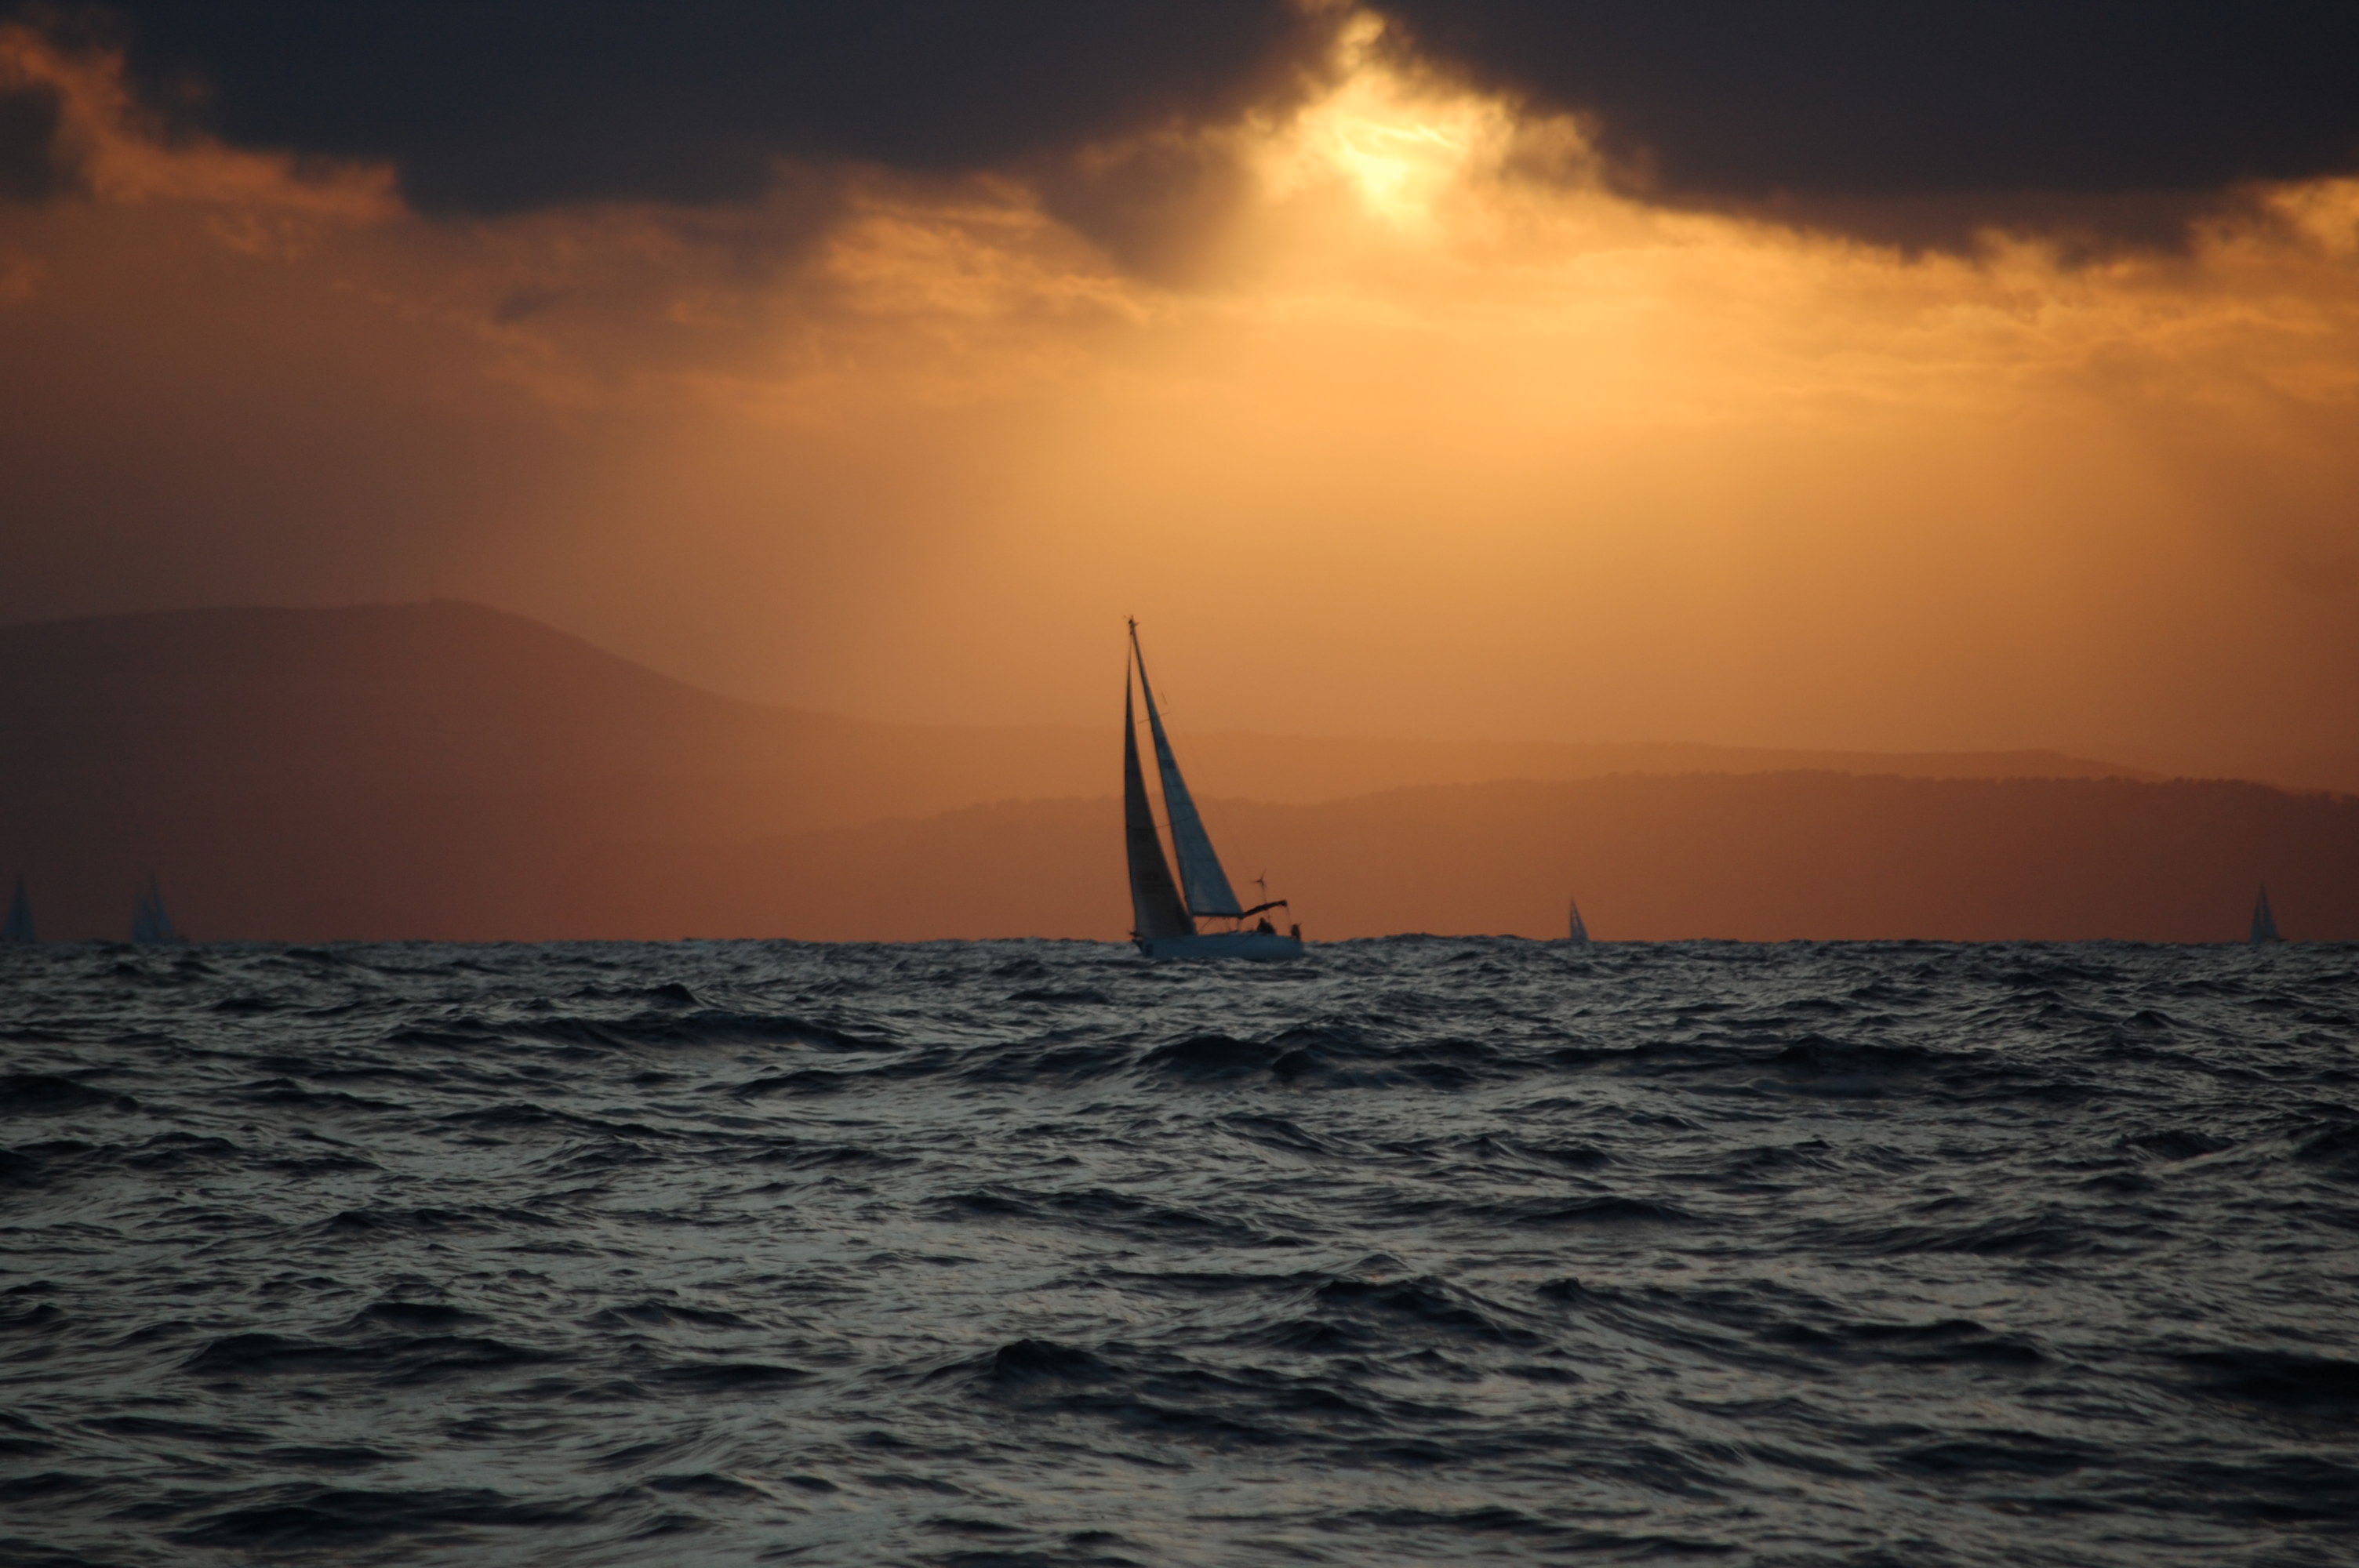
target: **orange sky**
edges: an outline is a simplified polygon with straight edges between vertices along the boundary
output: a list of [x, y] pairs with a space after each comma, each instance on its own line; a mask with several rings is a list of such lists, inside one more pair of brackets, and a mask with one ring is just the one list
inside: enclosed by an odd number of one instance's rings
[[[1196, 728], [1879, 747], [2359, 747], [2359, 181], [2260, 189], [2179, 254], [2098, 252], [1993, 232], [1972, 255], [1913, 254], [1769, 224], [1656, 208], [1603, 189], [1579, 127], [1379, 63], [1364, 23], [1321, 96], [1230, 128], [1101, 148], [1060, 169], [936, 180], [863, 168], [783, 168], [768, 198], [734, 208], [573, 207], [508, 218], [420, 218], [384, 168], [305, 164], [158, 133], [105, 56], [62, 54], [21, 27], [0, 34], [0, 71], [60, 84], [90, 196], [0, 210], [0, 460], [19, 526], [0, 541], [0, 616], [462, 594], [538, 616], [715, 689], [886, 718], [1110, 722], [1123, 616], [1136, 614], [1180, 722]], [[1205, 176], [1153, 189], [1119, 258], [1051, 215], [1080, 188], [1122, 199], [1131, 168], [1178, 160]]]

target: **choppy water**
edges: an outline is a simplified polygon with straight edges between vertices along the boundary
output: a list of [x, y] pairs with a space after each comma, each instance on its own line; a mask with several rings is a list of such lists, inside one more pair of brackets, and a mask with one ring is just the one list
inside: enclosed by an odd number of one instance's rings
[[1543, 946], [1424, 938], [1328, 946], [1299, 966], [1161, 966], [1090, 944], [58, 948], [0, 957], [0, 1560], [11, 1563], [1407, 1563], [1553, 1559], [1780, 1564], [2301, 1564], [2359, 1562], [2359, 985], [2353, 947]]

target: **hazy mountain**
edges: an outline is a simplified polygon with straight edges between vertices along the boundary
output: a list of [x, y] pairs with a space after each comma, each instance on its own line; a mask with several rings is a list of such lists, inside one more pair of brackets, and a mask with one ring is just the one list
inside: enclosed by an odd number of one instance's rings
[[[136, 877], [153, 866], [183, 925], [201, 936], [1118, 934], [1125, 921], [1113, 806], [1118, 738], [1111, 712], [1104, 727], [971, 729], [885, 724], [722, 699], [531, 622], [470, 604], [213, 611], [0, 628], [0, 873], [26, 870], [47, 935], [120, 934]], [[1900, 754], [1750, 751], [1694, 745], [1476, 744], [1190, 733], [1186, 756], [1239, 874], [1267, 868], [1321, 935], [1406, 928], [1554, 930], [1568, 889], [1625, 935], [1935, 934], [2187, 933], [2248, 893], [2286, 828], [2339, 844], [2340, 808], [2258, 790], [2223, 795], [2126, 782], [2130, 770], [2049, 752]], [[2039, 881], [2038, 866], [2108, 877], [2093, 845], [2119, 840], [2157, 861], [2123, 887], [2209, 865], [2168, 917], [2115, 892]], [[2043, 787], [1932, 788], [1947, 780], [2046, 777]], [[1602, 774], [1763, 774], [1642, 782]], [[1886, 889], [1844, 903], [1832, 884]]]
[[[2359, 938], [2359, 801], [2226, 781], [1924, 780], [1823, 773], [1609, 777], [1582, 781], [1417, 787], [1314, 806], [1205, 801], [1204, 812], [1231, 866], [1249, 877], [1264, 869], [1313, 938], [1413, 931], [1561, 935], [1568, 894], [1577, 894], [1593, 932], [1604, 937], [2241, 940], [2257, 882], [2267, 879], [2284, 931], [2294, 939]], [[898, 939], [1028, 934], [1119, 938], [1129, 920], [1118, 860], [1119, 806], [1111, 800], [1020, 802], [799, 838], [721, 863], [684, 867], [660, 911], [679, 933], [755, 928], [791, 935]], [[725, 908], [738, 926], [699, 924]]]
[[[2127, 759], [2147, 776], [2250, 779], [2290, 789], [2359, 795], [2359, 751], [2304, 751], [2214, 747], [2177, 752], [2149, 748], [2133, 748]], [[2125, 776], [2138, 776], [2129, 770], [2124, 770]]]

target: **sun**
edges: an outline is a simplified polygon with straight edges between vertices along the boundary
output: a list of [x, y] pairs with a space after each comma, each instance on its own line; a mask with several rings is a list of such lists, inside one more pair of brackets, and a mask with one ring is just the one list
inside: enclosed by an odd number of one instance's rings
[[1305, 107], [1270, 148], [1266, 168], [1272, 189], [1281, 194], [1319, 183], [1341, 182], [1367, 212], [1402, 229], [1430, 225], [1441, 197], [1479, 164], [1495, 156], [1513, 128], [1510, 116], [1495, 101], [1412, 81], [1385, 60], [1377, 47], [1384, 28], [1380, 20], [1362, 15], [1343, 28], [1338, 39], [1336, 86]]

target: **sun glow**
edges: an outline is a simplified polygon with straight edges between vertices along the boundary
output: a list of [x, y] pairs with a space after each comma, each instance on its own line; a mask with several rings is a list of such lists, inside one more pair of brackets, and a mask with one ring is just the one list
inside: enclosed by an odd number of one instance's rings
[[1430, 224], [1441, 197], [1477, 166], [1500, 155], [1513, 135], [1514, 123], [1499, 102], [1414, 81], [1385, 63], [1377, 53], [1382, 24], [1364, 16], [1346, 26], [1338, 42], [1338, 82], [1327, 95], [1305, 107], [1285, 132], [1273, 138], [1263, 154], [1264, 178], [1272, 193], [1282, 197], [1324, 182], [1341, 181], [1365, 210], [1404, 230]]
[[[0, 81], [54, 85], [86, 195], [0, 207], [0, 475], [52, 488], [0, 500], [61, 519], [0, 580], [97, 584], [80, 603], [311, 600], [440, 584], [558, 623], [725, 689], [882, 717], [1067, 720], [1101, 713], [1109, 615], [1186, 629], [1197, 692], [1237, 726], [1874, 746], [2079, 745], [2128, 733], [2359, 735], [2359, 575], [2347, 498], [2359, 492], [2359, 183], [2287, 187], [2166, 253], [2074, 263], [2033, 238], [1920, 255], [1727, 214], [1665, 210], [1602, 182], [1583, 127], [1419, 71], [1362, 20], [1310, 102], [1097, 149], [1080, 200], [1035, 170], [950, 178], [853, 168], [705, 211], [614, 202], [454, 222], [409, 211], [385, 168], [319, 165], [162, 135], [107, 56], [76, 55], [0, 28]], [[157, 581], [126, 597], [125, 560]]]

